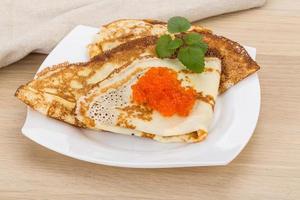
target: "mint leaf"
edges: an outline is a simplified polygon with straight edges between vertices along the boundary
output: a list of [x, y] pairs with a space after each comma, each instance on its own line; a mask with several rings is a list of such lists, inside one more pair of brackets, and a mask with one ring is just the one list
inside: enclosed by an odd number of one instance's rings
[[195, 33], [188, 33], [190, 34], [186, 34], [183, 38], [185, 43], [190, 46], [195, 47], [201, 48], [201, 49], [205, 55], [206, 51], [207, 53], [208, 45], [204, 42], [202, 41], [203, 37], [201, 34]]
[[202, 42], [202, 35], [201, 35], [197, 33], [189, 33], [185, 35], [184, 36], [183, 38], [185, 42], [187, 45], [193, 45], [193, 44]]
[[170, 41], [168, 45], [167, 46], [168, 49], [174, 49], [174, 50], [178, 48], [183, 45], [183, 43], [182, 39], [178, 38], [173, 39], [175, 40]]
[[168, 48], [169, 43], [173, 40], [172, 39], [170, 35], [162, 35], [158, 40], [156, 46], [156, 52], [158, 56], [158, 57], [162, 58], [171, 57], [172, 55], [175, 51], [175, 49], [172, 49]]
[[176, 16], [177, 17], [173, 17], [168, 20], [168, 26], [167, 24], [168, 30], [171, 33], [175, 33], [184, 32], [188, 30], [191, 26], [190, 22], [185, 18], [184, 17]]
[[194, 47], [201, 48], [201, 49], [205, 55], [206, 51], [207, 53], [208, 47], [207, 43], [202, 42], [196, 43], [195, 43], [189, 46]]
[[205, 63], [204, 62], [204, 53], [200, 48], [191, 46], [186, 46], [188, 47], [181, 47], [179, 50], [177, 58], [178, 56], [178, 58], [182, 63], [184, 65], [189, 69], [194, 72], [199, 73], [203, 72]]

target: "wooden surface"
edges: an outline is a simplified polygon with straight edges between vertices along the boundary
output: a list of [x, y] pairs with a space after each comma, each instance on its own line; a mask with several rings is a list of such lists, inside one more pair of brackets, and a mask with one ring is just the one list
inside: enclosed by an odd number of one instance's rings
[[70, 199], [74, 200], [88, 199], [123, 199], [161, 200], [174, 199], [220, 199], [224, 200], [239, 199], [270, 199], [275, 200], [300, 199], [300, 50], [300, 1], [269, 0], [268, 4], [263, 8], [229, 14], [204, 20], [200, 23], [211, 28], [216, 32], [246, 45], [256, 47], [258, 52], [257, 59], [262, 68], [259, 73], [262, 91], [262, 103], [259, 121], [254, 135], [247, 146], [237, 158], [227, 166], [217, 167], [201, 167], [174, 169], [131, 169], [111, 167], [87, 163], [67, 157], [51, 151], [31, 141], [23, 136], [20, 130], [25, 119], [26, 107], [12, 96], [18, 86], [30, 80], [46, 55], [32, 54], [17, 63], [0, 70], [0, 200], [21, 199]]

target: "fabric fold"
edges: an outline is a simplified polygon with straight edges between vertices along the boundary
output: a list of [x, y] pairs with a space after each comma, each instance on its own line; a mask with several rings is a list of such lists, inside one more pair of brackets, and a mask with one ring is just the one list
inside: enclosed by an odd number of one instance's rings
[[109, 22], [117, 19], [136, 18], [148, 18], [162, 20], [167, 20], [173, 16], [183, 16], [187, 18], [191, 21], [195, 21], [212, 16], [262, 6], [266, 0], [187, 0], [183, 1], [179, 0], [149, 0], [145, 1], [135, 0], [73, 0], [47, 1], [40, 1], [24, 0], [20, 1], [14, 0], [5, 0], [0, 2], [0, 10], [1, 14], [0, 23], [0, 67], [8, 65], [24, 57], [32, 52], [49, 53], [56, 44], [73, 28], [79, 24], [88, 25], [98, 27]]

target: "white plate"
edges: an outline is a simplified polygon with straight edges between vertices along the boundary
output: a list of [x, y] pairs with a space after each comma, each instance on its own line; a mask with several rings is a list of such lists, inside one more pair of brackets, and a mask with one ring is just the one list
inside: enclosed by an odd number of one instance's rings
[[[23, 134], [34, 141], [50, 149], [65, 155], [82, 160], [95, 163], [123, 167], [150, 168], [199, 166], [226, 165], [236, 157], [245, 146], [252, 135], [256, 125], [258, 118], [260, 106], [260, 87], [257, 74], [254, 74], [244, 80], [219, 97], [216, 104], [214, 120], [210, 129], [208, 137], [204, 142], [192, 144], [185, 144], [181, 143], [165, 144], [148, 139], [105, 132], [97, 132], [76, 128], [67, 124], [47, 117], [29, 108], [26, 120], [22, 130]], [[88, 60], [86, 52], [86, 45], [90, 43], [94, 35], [99, 29], [85, 26], [77, 26], [63, 39], [44, 61], [39, 70], [51, 65], [66, 61], [73, 62], [84, 61]], [[249, 53], [254, 59], [256, 53], [254, 48], [246, 47]]]

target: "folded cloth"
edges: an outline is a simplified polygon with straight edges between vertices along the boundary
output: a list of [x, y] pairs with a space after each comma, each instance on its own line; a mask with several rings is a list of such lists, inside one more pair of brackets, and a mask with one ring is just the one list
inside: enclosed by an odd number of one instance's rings
[[183, 16], [193, 21], [216, 15], [260, 6], [264, 4], [265, 0], [168, 0], [75, 0], [57, 0], [51, 1], [29, 0], [0, 0], [0, 11], [1, 15], [0, 20], [0, 67], [5, 66], [22, 58], [32, 52], [49, 53], [54, 46], [73, 28], [79, 24], [88, 25], [98, 27], [101, 25], [117, 19], [132, 18], [149, 18], [161, 20], [166, 20], [173, 16]]

